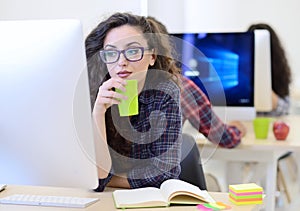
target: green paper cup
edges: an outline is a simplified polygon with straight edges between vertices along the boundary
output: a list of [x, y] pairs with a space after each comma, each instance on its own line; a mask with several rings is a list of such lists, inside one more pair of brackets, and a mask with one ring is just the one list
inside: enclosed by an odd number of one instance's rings
[[270, 118], [262, 117], [258, 117], [253, 120], [253, 125], [255, 136], [258, 139], [267, 139], [269, 131], [269, 127], [271, 120]]
[[120, 116], [129, 116], [136, 115], [139, 113], [138, 104], [138, 91], [137, 80], [127, 80], [127, 85], [125, 86], [126, 90], [126, 92], [122, 92], [121, 90], [117, 89], [116, 90], [117, 92], [127, 96], [128, 97], [127, 100], [121, 100], [121, 103], [119, 104], [118, 105]]

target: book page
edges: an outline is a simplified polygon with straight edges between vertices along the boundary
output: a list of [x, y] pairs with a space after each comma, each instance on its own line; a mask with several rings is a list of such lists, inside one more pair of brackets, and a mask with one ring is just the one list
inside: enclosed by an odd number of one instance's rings
[[147, 207], [152, 206], [150, 207], [159, 206], [167, 206], [168, 204], [166, 199], [161, 193], [160, 189], [152, 187], [145, 187], [147, 188], [142, 188], [123, 190], [117, 190], [113, 192], [113, 196], [115, 201], [116, 207], [120, 208], [125, 207]]
[[[200, 190], [200, 188], [187, 182], [175, 179], [171, 179], [162, 183], [161, 187], [160, 188], [162, 192], [163, 195], [168, 198], [168, 202], [169, 201], [175, 197], [178, 199], [187, 199], [187, 197], [181, 197], [183, 196], [177, 197], [180, 195], [187, 195], [201, 200], [204, 202], [215, 202], [206, 190]], [[195, 202], [195, 200], [188, 200], [191, 202]]]

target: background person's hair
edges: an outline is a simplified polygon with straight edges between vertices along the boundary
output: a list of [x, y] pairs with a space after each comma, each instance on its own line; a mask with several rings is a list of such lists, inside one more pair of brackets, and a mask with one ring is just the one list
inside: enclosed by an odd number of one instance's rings
[[252, 24], [248, 29], [248, 31], [253, 31], [256, 29], [265, 29], [269, 31], [270, 32], [271, 40], [271, 55], [272, 77], [272, 89], [276, 94], [282, 98], [289, 96], [290, 92], [289, 91], [289, 86], [291, 82], [291, 70], [283, 47], [278, 36], [274, 30], [270, 25], [263, 23], [260, 23], [256, 24]]

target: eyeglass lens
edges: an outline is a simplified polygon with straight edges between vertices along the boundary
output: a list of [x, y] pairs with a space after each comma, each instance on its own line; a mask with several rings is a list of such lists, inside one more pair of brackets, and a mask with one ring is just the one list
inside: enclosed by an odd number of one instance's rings
[[121, 53], [123, 53], [123, 54], [128, 61], [132, 61], [132, 62], [141, 60], [143, 58], [143, 54], [144, 48], [140, 47], [137, 47], [133, 48], [129, 48], [121, 51], [117, 50], [104, 50], [100, 51], [100, 55], [103, 62], [108, 63], [113, 63], [118, 61]]

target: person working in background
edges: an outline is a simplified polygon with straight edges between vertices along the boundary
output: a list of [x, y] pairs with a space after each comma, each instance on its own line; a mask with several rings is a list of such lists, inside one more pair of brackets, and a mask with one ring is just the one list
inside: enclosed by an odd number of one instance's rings
[[[180, 173], [180, 161], [182, 137], [182, 127], [180, 103], [180, 89], [177, 83], [180, 69], [174, 66], [170, 67], [171, 60], [165, 57], [161, 39], [155, 35], [151, 26], [145, 17], [124, 13], [115, 13], [99, 24], [87, 37], [85, 42], [89, 77], [91, 98], [93, 109], [93, 117], [98, 134], [96, 146], [98, 145], [98, 155], [103, 157], [99, 160], [99, 186], [95, 191], [103, 191], [106, 186], [122, 188], [159, 187], [163, 181], [173, 178], [178, 178]], [[117, 107], [121, 99], [126, 99], [124, 95], [116, 92], [116, 88], [124, 91], [127, 79], [136, 79], [138, 83], [138, 90], [139, 114], [127, 117], [120, 117]]]
[[[241, 138], [247, 133], [245, 126], [239, 121], [232, 121], [226, 124], [216, 115], [212, 109], [212, 105], [202, 90], [191, 80], [180, 74], [181, 80], [181, 104], [183, 119], [183, 123], [187, 120], [189, 120], [193, 127], [196, 129], [206, 137], [212, 142], [222, 147], [229, 148], [234, 148], [241, 142]], [[154, 32], [168, 35], [168, 31], [164, 25], [154, 17], [148, 16], [147, 19], [152, 26]], [[169, 40], [165, 35], [165, 45], [170, 45]], [[168, 57], [172, 58], [172, 52], [168, 51]]]
[[289, 113], [290, 105], [290, 92], [291, 74], [291, 70], [283, 47], [278, 36], [275, 31], [270, 25], [263, 23], [256, 23], [258, 24], [253, 24], [249, 26], [248, 31], [253, 31], [256, 29], [265, 29], [269, 31], [271, 39], [271, 65], [272, 87], [273, 92], [272, 95], [272, 111], [268, 112], [258, 113], [258, 115], [264, 115], [277, 116], [286, 115]]
[[[290, 105], [290, 85], [292, 80], [292, 76], [290, 67], [286, 56], [285, 51], [277, 34], [273, 28], [269, 25], [265, 23], [257, 23], [249, 26], [247, 31], [253, 31], [257, 29], [264, 29], [269, 31], [271, 40], [270, 47], [271, 45], [271, 66], [272, 88], [272, 111], [268, 112], [262, 112], [256, 114], [259, 116], [261, 115], [266, 116], [271, 116], [276, 117], [290, 114], [289, 113]], [[289, 151], [281, 156], [278, 160], [279, 161], [286, 158], [291, 158], [292, 152]], [[258, 179], [255, 180], [262, 180], [261, 175], [255, 175]], [[258, 166], [256, 171], [260, 171], [259, 167], [260, 168], [264, 168], [264, 166]]]

